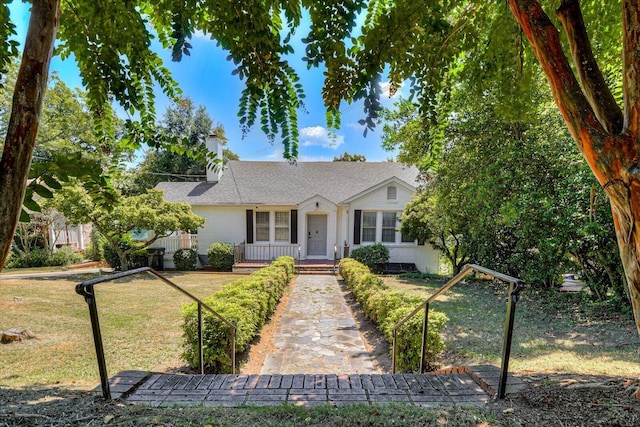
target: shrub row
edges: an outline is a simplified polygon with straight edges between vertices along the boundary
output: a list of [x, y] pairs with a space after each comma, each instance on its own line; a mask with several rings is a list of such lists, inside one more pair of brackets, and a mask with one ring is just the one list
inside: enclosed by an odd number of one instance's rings
[[[236, 326], [236, 354], [243, 352], [263, 326], [276, 307], [294, 273], [294, 259], [290, 257], [279, 257], [268, 267], [260, 269], [249, 276], [226, 284], [221, 290], [202, 301]], [[231, 349], [232, 343], [230, 329], [227, 324], [208, 311], [203, 309], [203, 349], [205, 368], [206, 372], [231, 372]], [[183, 357], [191, 366], [199, 366], [198, 337], [197, 302], [182, 306], [184, 346]]]
[[[420, 298], [407, 295], [401, 292], [390, 290], [383, 280], [371, 273], [368, 267], [351, 258], [343, 258], [339, 265], [340, 273], [346, 284], [361, 305], [366, 316], [377, 324], [379, 329], [391, 344], [393, 340], [393, 327], [424, 301]], [[416, 315], [398, 330], [397, 339], [396, 367], [398, 372], [410, 372], [419, 370], [422, 339], [422, 315]], [[440, 334], [448, 319], [444, 313], [437, 312], [430, 310], [425, 358], [427, 370], [437, 369], [437, 357], [444, 348], [444, 343]]]
[[23, 252], [9, 253], [10, 257], [5, 261], [6, 268], [25, 268], [49, 266], [65, 266], [78, 263], [84, 258], [71, 247], [62, 247], [54, 252], [44, 250], [46, 249], [35, 247], [28, 253]]

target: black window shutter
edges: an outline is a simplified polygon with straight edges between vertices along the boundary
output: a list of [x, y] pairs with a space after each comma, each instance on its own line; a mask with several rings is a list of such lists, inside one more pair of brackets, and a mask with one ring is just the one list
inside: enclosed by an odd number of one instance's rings
[[291, 226], [290, 231], [290, 243], [295, 244], [299, 243], [298, 242], [298, 211], [296, 210], [291, 210], [290, 215]]
[[249, 244], [254, 243], [253, 230], [253, 210], [247, 209], [246, 212], [246, 243]]
[[354, 234], [353, 243], [356, 244], [360, 244], [361, 242], [361, 223], [362, 211], [360, 210], [355, 210], [354, 213]]

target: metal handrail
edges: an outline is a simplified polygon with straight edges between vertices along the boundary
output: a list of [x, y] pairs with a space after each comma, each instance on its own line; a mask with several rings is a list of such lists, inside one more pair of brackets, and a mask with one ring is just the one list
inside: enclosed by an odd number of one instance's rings
[[503, 399], [505, 395], [509, 361], [516, 305], [519, 298], [519, 294], [525, 287], [525, 282], [521, 280], [475, 264], [466, 264], [459, 273], [450, 280], [441, 288], [395, 325], [393, 329], [392, 358], [392, 372], [396, 373], [397, 333], [398, 329], [424, 308], [425, 312], [423, 323], [421, 355], [420, 358], [420, 373], [425, 372], [425, 356], [428, 324], [429, 304], [446, 291], [459, 282], [471, 271], [474, 270], [491, 276], [497, 279], [510, 283], [509, 296], [507, 307], [504, 341], [498, 392], [498, 398]]
[[93, 279], [87, 280], [80, 283], [76, 286], [76, 292], [84, 297], [89, 307], [92, 328], [97, 359], [101, 380], [101, 385], [104, 399], [111, 400], [111, 395], [101, 334], [99, 323], [97, 307], [94, 290], [94, 285], [145, 272], [149, 272], [166, 284], [172, 287], [185, 295], [198, 304], [198, 334], [199, 356], [199, 369], [201, 374], [204, 374], [203, 335], [202, 309], [205, 309], [217, 317], [226, 324], [231, 330], [232, 345], [231, 352], [231, 374], [235, 373], [235, 368], [236, 326], [199, 299], [190, 293], [149, 267], [142, 267], [140, 268], [131, 270]]

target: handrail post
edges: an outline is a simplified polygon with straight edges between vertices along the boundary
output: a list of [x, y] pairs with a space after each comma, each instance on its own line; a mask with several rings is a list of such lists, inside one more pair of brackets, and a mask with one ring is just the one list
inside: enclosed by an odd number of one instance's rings
[[428, 321], [429, 307], [429, 303], [425, 303], [422, 336], [421, 354], [420, 363], [420, 369], [419, 373], [424, 373], [426, 369], [425, 356], [427, 343], [428, 329]]
[[393, 333], [392, 348], [393, 349], [392, 354], [392, 374], [396, 374], [396, 363], [397, 343], [397, 331], [394, 329]]
[[87, 290], [87, 295], [85, 295], [85, 300], [89, 306], [90, 318], [91, 322], [95, 348], [101, 382], [101, 386], [104, 398], [107, 400], [111, 400], [111, 395], [107, 369], [99, 322], [97, 306], [95, 299], [94, 290], [94, 286], [89, 286]]
[[232, 352], [231, 350], [232, 359], [231, 374], [235, 374], [236, 358], [236, 332], [237, 334], [236, 328], [232, 329]]
[[200, 374], [204, 374], [204, 366], [203, 343], [203, 328], [202, 309], [202, 305], [199, 301], [197, 305], [198, 323], [198, 335], [199, 357], [199, 366]]
[[509, 290], [505, 327], [502, 359], [498, 391], [498, 398], [503, 399], [506, 394], [506, 390], [508, 375], [508, 369], [511, 347], [515, 315], [516, 308], [519, 297], [519, 293], [523, 288], [524, 286], [522, 282], [511, 282]]

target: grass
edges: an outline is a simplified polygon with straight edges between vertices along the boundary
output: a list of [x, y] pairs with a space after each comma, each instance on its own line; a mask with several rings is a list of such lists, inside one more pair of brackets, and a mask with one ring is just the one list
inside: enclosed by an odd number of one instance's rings
[[[526, 288], [517, 306], [510, 362], [510, 371], [520, 373], [535, 372], [539, 373], [552, 372], [599, 375], [640, 376], [640, 340], [630, 313], [616, 314], [604, 312], [595, 305], [586, 303], [584, 298], [575, 294], [546, 293]], [[444, 337], [447, 349], [441, 359], [443, 366], [480, 364], [485, 363], [499, 365], [501, 360], [508, 286], [484, 281], [458, 283], [431, 305], [431, 309], [445, 312], [450, 319], [444, 332]], [[395, 289], [425, 298], [441, 287], [445, 282], [432, 279], [404, 279], [396, 277], [385, 277], [386, 283]]]
[[[75, 291], [76, 284], [92, 276], [78, 275], [67, 278], [43, 279], [0, 279], [0, 331], [14, 327], [29, 330], [39, 338], [16, 344], [0, 345], [0, 386], [12, 387], [38, 384], [42, 385], [61, 384], [86, 388], [95, 386], [99, 381], [87, 304]], [[180, 304], [188, 301], [187, 297], [149, 275], [141, 275], [114, 282], [103, 283], [95, 287], [108, 370], [111, 376], [121, 370], [136, 369], [147, 370], [172, 368], [184, 365], [180, 358], [181, 348], [181, 326]], [[219, 289], [222, 284], [237, 279], [236, 275], [191, 273], [168, 273], [170, 279], [201, 299]]]

